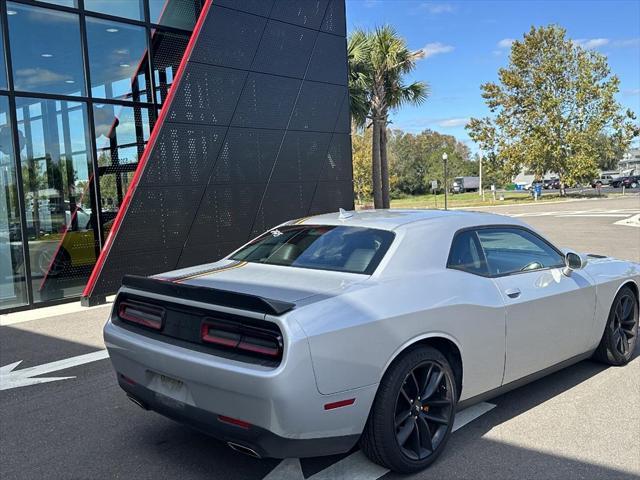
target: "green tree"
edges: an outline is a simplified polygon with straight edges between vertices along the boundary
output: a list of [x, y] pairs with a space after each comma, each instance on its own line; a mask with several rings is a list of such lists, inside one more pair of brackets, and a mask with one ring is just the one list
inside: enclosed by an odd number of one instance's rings
[[448, 155], [449, 181], [456, 176], [469, 176], [478, 174], [478, 162], [471, 160], [469, 148], [454, 137], [429, 130], [424, 131], [418, 134], [405, 133], [400, 130], [394, 130], [389, 133], [389, 151], [391, 160], [391, 177], [394, 196], [403, 195], [415, 195], [429, 192], [431, 187], [431, 181], [436, 180], [442, 189], [444, 185], [444, 166], [441, 155], [446, 151]]
[[391, 26], [381, 26], [372, 31], [356, 30], [350, 35], [348, 41], [348, 55], [350, 66], [349, 84], [353, 118], [357, 125], [361, 126], [369, 122], [372, 130], [372, 180], [374, 203], [375, 208], [389, 208], [389, 171], [387, 153], [387, 137], [386, 133], [390, 112], [407, 104], [419, 104], [426, 100], [428, 93], [428, 86], [422, 82], [405, 83], [405, 76], [415, 68], [416, 61], [425, 56], [422, 50], [412, 51], [408, 49], [405, 39], [401, 38]]
[[485, 153], [490, 167], [502, 169], [504, 176], [515, 176], [524, 166], [539, 178], [548, 172], [557, 172], [562, 182], [576, 182], [593, 178], [597, 173], [599, 154], [598, 140], [602, 134], [615, 140], [616, 145], [624, 150], [639, 132], [634, 122], [635, 116], [630, 110], [624, 111], [614, 97], [619, 89], [619, 79], [610, 72], [606, 57], [596, 52], [584, 49], [566, 37], [566, 31], [558, 26], [553, 25], [545, 27], [532, 27], [522, 40], [513, 42], [508, 67], [498, 70], [499, 82], [482, 84], [482, 95], [494, 117], [472, 119], [467, 127], [471, 137]]
[[355, 129], [352, 135], [353, 176], [354, 190], [356, 201], [361, 206], [371, 199], [372, 195], [371, 158], [371, 147], [372, 135], [371, 129], [362, 129]]

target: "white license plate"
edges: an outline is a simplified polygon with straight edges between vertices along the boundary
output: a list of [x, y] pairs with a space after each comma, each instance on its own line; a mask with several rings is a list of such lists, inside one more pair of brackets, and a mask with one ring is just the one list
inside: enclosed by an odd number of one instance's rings
[[170, 392], [178, 392], [185, 387], [182, 381], [163, 375], [158, 375], [160, 379], [160, 383], [162, 384], [163, 388]]
[[188, 388], [183, 381], [158, 373], [150, 372], [152, 376], [151, 380], [149, 384], [149, 389], [160, 395], [184, 404], [194, 405], [194, 401]]

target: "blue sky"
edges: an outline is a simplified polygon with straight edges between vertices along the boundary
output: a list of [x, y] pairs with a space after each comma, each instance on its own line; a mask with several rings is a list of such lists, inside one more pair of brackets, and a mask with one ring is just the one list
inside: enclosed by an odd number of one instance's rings
[[386, 23], [395, 27], [413, 49], [427, 48], [428, 56], [419, 63], [411, 78], [426, 81], [431, 87], [431, 96], [421, 107], [406, 107], [392, 116], [393, 126], [407, 131], [418, 132], [426, 128], [453, 135], [465, 142], [475, 151], [475, 147], [463, 129], [468, 118], [488, 115], [488, 111], [480, 95], [480, 84], [489, 81], [496, 81], [498, 68], [507, 65], [510, 39], [519, 39], [533, 26], [557, 24], [566, 28], [569, 37], [606, 55], [612, 70], [621, 80], [619, 102], [626, 108], [631, 108], [640, 118], [640, 0], [590, 0], [558, 1], [550, 0], [454, 1], [398, 0], [346, 0], [348, 29], [373, 27]]

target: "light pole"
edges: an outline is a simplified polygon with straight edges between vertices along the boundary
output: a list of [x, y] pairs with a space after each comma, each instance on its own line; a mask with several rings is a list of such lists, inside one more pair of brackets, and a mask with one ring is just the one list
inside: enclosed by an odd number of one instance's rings
[[442, 154], [442, 158], [444, 162], [444, 178], [445, 200], [445, 210], [449, 209], [448, 208], [448, 188], [447, 184], [448, 170], [448, 162], [447, 164], [448, 156], [446, 152]]

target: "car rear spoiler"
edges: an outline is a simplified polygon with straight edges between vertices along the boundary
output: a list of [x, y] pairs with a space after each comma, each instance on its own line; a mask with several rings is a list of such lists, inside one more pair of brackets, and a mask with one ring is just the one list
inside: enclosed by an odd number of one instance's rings
[[294, 308], [294, 303], [271, 299], [249, 294], [198, 286], [175, 283], [171, 281], [133, 275], [125, 275], [122, 282], [123, 286], [146, 292], [178, 298], [245, 310], [279, 316]]

